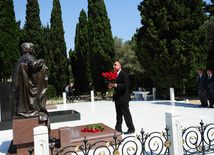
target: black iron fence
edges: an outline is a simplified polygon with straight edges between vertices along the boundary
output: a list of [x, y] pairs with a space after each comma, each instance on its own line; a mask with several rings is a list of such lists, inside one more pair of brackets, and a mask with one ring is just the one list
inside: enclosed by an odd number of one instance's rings
[[183, 150], [185, 155], [194, 154], [202, 154], [204, 155], [209, 153], [214, 152], [214, 125], [213, 123], [205, 125], [201, 119], [201, 121], [199, 126], [191, 126], [187, 128], [183, 129], [182, 133], [183, 143]]
[[89, 153], [95, 155], [95, 154], [100, 155], [144, 155], [161, 154], [168, 155], [169, 153], [169, 149], [170, 143], [168, 140], [168, 127], [167, 129], [166, 127], [165, 132], [156, 132], [148, 133], [146, 134], [142, 129], [140, 135], [132, 136], [128, 136], [123, 139], [118, 139], [118, 138], [115, 133], [113, 136], [113, 140], [111, 141], [98, 141], [94, 143], [89, 143], [86, 137], [83, 139], [84, 144], [79, 146], [71, 145], [64, 148], [58, 149], [54, 149], [55, 147], [52, 142], [50, 146], [51, 151], [51, 155], [57, 155], [76, 154], [80, 153], [84, 155], [89, 155]]

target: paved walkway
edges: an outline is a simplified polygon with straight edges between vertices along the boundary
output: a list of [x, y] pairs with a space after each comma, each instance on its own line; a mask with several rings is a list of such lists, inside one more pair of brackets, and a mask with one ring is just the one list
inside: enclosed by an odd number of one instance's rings
[[[205, 124], [214, 123], [214, 109], [208, 108], [202, 108], [198, 107], [198, 101], [196, 104], [192, 104], [196, 102], [185, 103], [184, 101], [174, 102], [157, 100], [155, 101], [152, 100], [148, 101], [130, 101], [130, 110], [132, 114], [133, 120], [136, 130], [135, 134], [140, 134], [141, 128], [147, 133], [156, 131], [160, 132], [164, 130], [166, 126], [165, 123], [165, 112], [176, 111], [180, 113], [180, 121], [182, 128], [192, 126], [198, 126], [202, 119]], [[66, 106], [62, 105], [57, 105], [57, 110], [75, 109], [76, 111], [80, 112], [81, 116], [81, 120], [77, 121], [64, 122], [58, 123], [51, 123], [51, 129], [54, 129], [65, 126], [75, 126], [88, 124], [95, 123], [103, 123], [112, 128], [114, 128], [116, 119], [114, 103], [111, 101], [97, 101], [92, 104], [91, 102], [73, 103], [67, 104]], [[9, 147], [10, 143], [13, 138], [12, 134], [12, 130], [5, 130], [0, 132], [0, 155], [5, 154]], [[128, 131], [124, 121], [123, 127], [123, 131]], [[51, 111], [57, 111], [55, 110], [48, 110]]]

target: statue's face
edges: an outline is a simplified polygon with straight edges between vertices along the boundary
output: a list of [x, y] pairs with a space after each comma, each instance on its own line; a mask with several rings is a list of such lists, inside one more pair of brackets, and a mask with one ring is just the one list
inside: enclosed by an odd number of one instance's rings
[[29, 51], [29, 53], [33, 55], [35, 52], [34, 48], [32, 47]]
[[22, 52], [24, 53], [28, 53], [32, 55], [35, 53], [34, 46], [32, 43], [24, 43], [20, 46], [22, 46]]
[[35, 53], [34, 46], [31, 42], [30, 45], [30, 49], [29, 50], [30, 54], [34, 55], [33, 54]]

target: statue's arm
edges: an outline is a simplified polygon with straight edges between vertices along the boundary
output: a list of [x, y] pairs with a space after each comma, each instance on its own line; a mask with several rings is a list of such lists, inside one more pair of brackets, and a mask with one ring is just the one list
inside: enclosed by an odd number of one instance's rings
[[39, 60], [34, 61], [36, 60], [30, 60], [29, 63], [32, 68], [36, 68], [40, 67], [45, 63], [44, 59], [37, 59]]

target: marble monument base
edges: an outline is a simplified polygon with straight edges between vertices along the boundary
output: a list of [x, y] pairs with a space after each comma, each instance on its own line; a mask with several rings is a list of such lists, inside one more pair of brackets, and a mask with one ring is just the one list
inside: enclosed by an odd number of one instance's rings
[[12, 120], [13, 132], [13, 139], [11, 143], [7, 154], [9, 155], [13, 154], [22, 155], [29, 155], [29, 154], [28, 150], [31, 148], [29, 147], [34, 145], [34, 141], [33, 128], [37, 127], [38, 126], [46, 126], [45, 123], [46, 122], [40, 122], [39, 117], [34, 117], [32, 118], [27, 118], [19, 119], [17, 118]]

